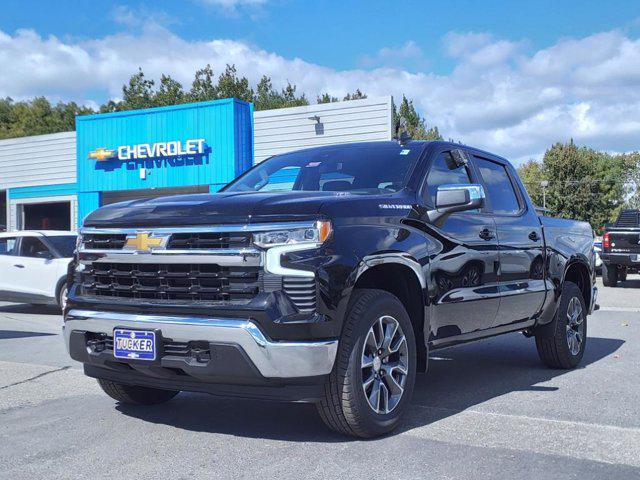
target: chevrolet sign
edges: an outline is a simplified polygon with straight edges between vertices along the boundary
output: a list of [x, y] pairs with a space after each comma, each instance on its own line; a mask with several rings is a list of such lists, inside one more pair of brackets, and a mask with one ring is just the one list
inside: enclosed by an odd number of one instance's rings
[[[200, 155], [204, 153], [204, 147], [205, 139], [189, 139], [184, 142], [176, 141], [137, 144], [131, 145], [122, 145], [117, 148], [117, 158], [121, 161], [170, 157], [187, 156]], [[99, 148], [89, 153], [89, 158], [95, 159], [101, 161], [112, 158], [116, 156], [116, 151], [103, 148]]]

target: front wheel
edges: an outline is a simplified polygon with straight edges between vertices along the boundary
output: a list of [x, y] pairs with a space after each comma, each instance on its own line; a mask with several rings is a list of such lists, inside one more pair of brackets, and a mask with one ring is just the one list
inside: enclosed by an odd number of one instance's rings
[[98, 378], [98, 382], [103, 391], [112, 398], [121, 403], [136, 405], [152, 405], [167, 402], [177, 395], [179, 391], [157, 389], [153, 388], [139, 386], [127, 385], [114, 382]]
[[68, 290], [66, 285], [63, 285], [59, 292], [57, 300], [58, 305], [61, 311], [64, 311], [66, 307]]
[[572, 369], [579, 365], [583, 357], [587, 338], [587, 308], [581, 292], [576, 284], [566, 281], [561, 294], [560, 304], [552, 323], [537, 332], [535, 338], [537, 350], [540, 358], [544, 364], [551, 368], [562, 369]]
[[403, 305], [395, 296], [385, 291], [370, 289], [361, 289], [354, 292], [346, 318], [334, 368], [325, 385], [325, 397], [317, 405], [321, 417], [330, 428], [343, 434], [364, 438], [369, 438], [385, 434], [396, 428], [408, 406], [413, 392], [416, 370], [416, 347], [413, 326]]

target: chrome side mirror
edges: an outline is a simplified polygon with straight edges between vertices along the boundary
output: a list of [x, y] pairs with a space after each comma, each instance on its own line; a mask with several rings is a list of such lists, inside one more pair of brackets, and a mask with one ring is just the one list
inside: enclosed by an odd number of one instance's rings
[[437, 188], [435, 209], [428, 212], [429, 220], [437, 226], [441, 226], [445, 219], [453, 213], [458, 212], [478, 209], [483, 207], [486, 196], [483, 186], [478, 184], [458, 184], [454, 185], [441, 185]]

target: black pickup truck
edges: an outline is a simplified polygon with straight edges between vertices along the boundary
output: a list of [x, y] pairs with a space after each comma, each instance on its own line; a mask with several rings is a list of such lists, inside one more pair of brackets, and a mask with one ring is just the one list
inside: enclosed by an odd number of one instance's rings
[[85, 218], [75, 262], [71, 263], [64, 333], [68, 351], [112, 398], [125, 403], [150, 404], [168, 401], [181, 391], [206, 392], [219, 395], [317, 403], [319, 413], [328, 426], [347, 435], [370, 437], [387, 433], [397, 426], [411, 399], [416, 374], [426, 371], [430, 351], [503, 333], [520, 331], [534, 339], [541, 360], [551, 368], [572, 369], [582, 360], [587, 338], [587, 316], [595, 306], [593, 237], [589, 224], [538, 216], [513, 167], [505, 159], [477, 149], [446, 142], [394, 142], [390, 141], [321, 147], [276, 156], [252, 168], [218, 193], [132, 201], [103, 207]]
[[613, 226], [608, 224], [603, 235], [601, 258], [602, 262], [602, 277], [604, 286], [616, 287], [619, 281], [626, 281], [627, 274], [640, 272], [640, 210], [622, 210]]

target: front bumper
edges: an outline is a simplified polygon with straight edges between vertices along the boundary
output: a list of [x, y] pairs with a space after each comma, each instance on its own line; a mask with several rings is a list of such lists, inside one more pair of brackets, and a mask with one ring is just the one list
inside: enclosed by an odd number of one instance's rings
[[86, 364], [107, 367], [128, 362], [121, 359], [116, 359], [109, 352], [92, 350], [87, 343], [88, 335], [111, 335], [115, 327], [160, 331], [162, 338], [169, 338], [175, 342], [199, 342], [211, 345], [211, 359], [203, 363], [191, 357], [179, 358], [166, 355], [159, 358], [155, 371], [139, 362], [130, 362], [138, 372], [159, 375], [164, 374], [163, 370], [178, 369], [188, 376], [213, 382], [225, 369], [224, 360], [231, 358], [226, 353], [229, 348], [240, 353], [239, 357], [248, 363], [246, 371], [255, 370], [258, 378], [269, 379], [289, 379], [327, 375], [332, 370], [339, 340], [307, 341], [274, 341], [267, 337], [257, 325], [250, 320], [176, 316], [145, 315], [72, 309], [65, 316], [64, 336], [67, 349], [72, 357]]

